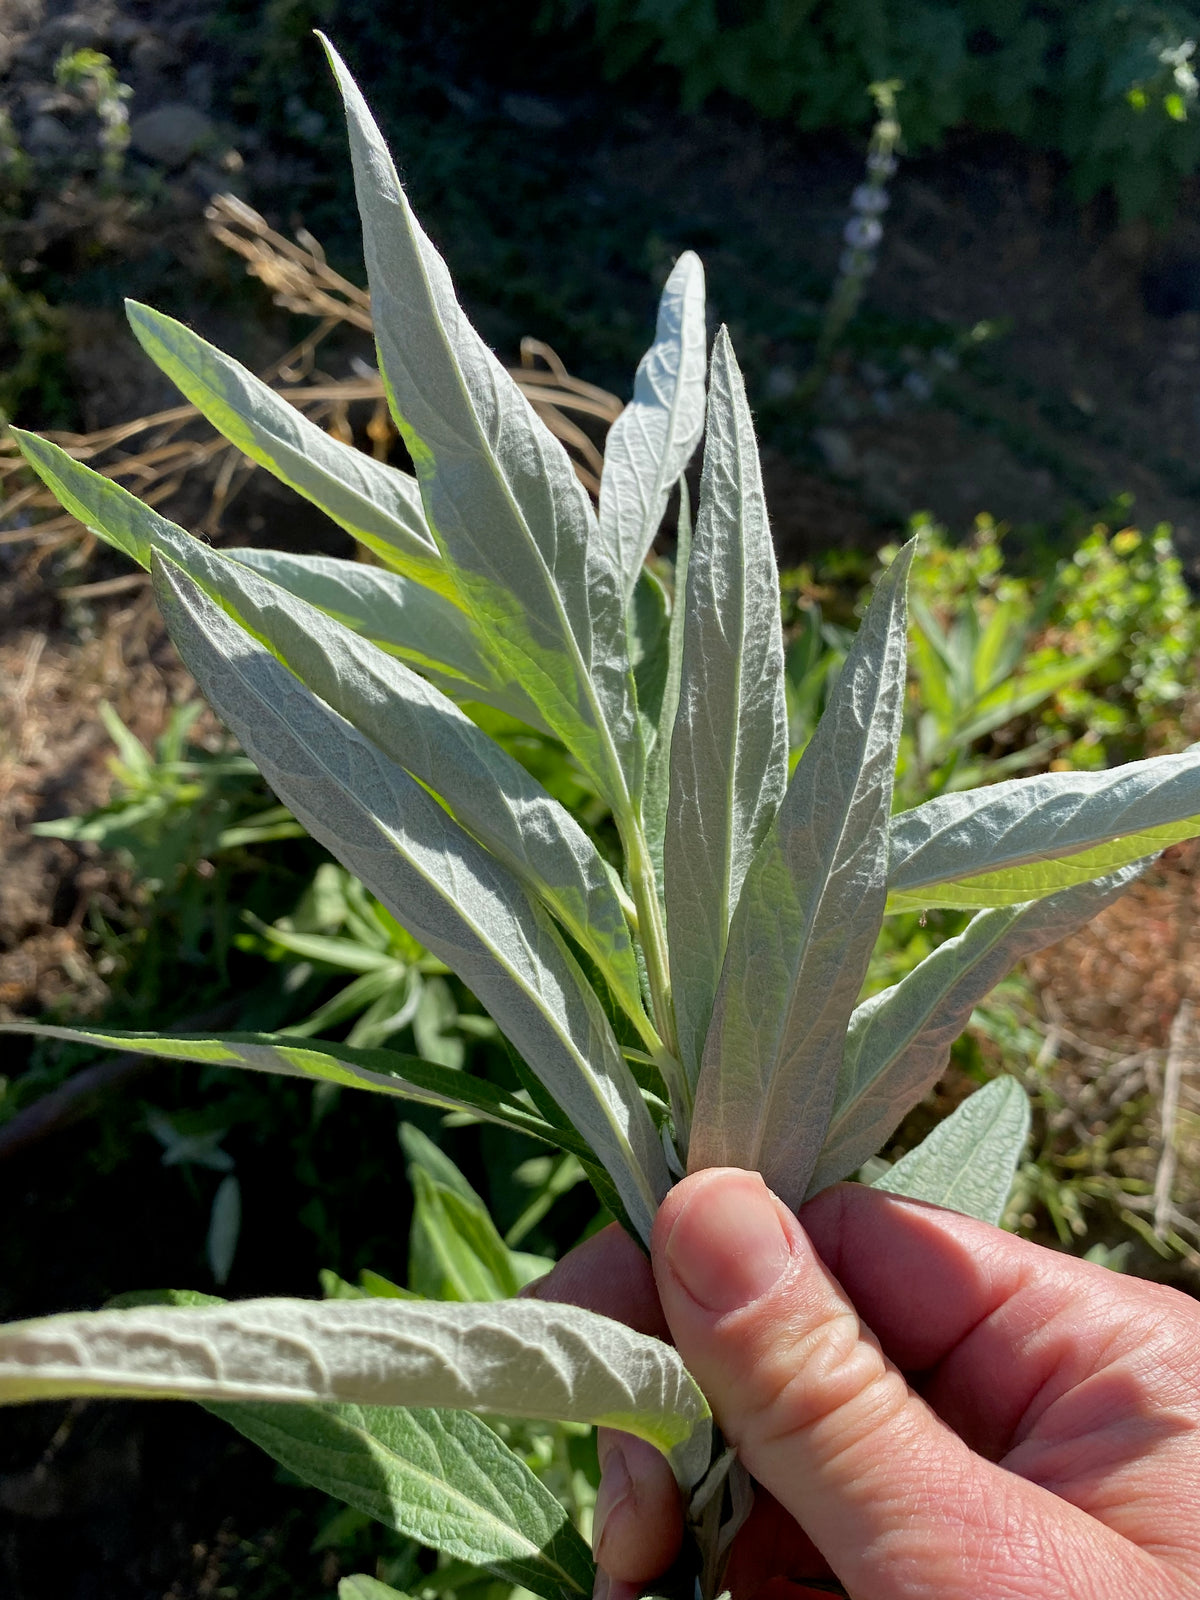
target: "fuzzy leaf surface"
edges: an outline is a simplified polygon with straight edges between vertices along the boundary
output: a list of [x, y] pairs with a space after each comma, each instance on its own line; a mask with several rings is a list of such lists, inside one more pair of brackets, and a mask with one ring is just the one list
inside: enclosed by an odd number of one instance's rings
[[878, 1189], [942, 1206], [997, 1225], [1003, 1214], [1030, 1128], [1030, 1108], [1024, 1089], [1016, 1079], [1005, 1075], [980, 1088], [934, 1129], [919, 1146], [905, 1155], [872, 1185]]
[[707, 1466], [711, 1434], [707, 1402], [672, 1347], [591, 1312], [532, 1299], [458, 1305], [384, 1299], [312, 1301], [271, 1299], [198, 1307], [153, 1307], [63, 1315], [0, 1327], [0, 1402], [98, 1394], [219, 1401], [335, 1402], [371, 1406], [422, 1405], [617, 1427], [641, 1437], [666, 1453], [681, 1484], [694, 1485]]
[[448, 1111], [459, 1111], [482, 1117], [578, 1155], [589, 1153], [586, 1144], [568, 1128], [552, 1125], [513, 1096], [485, 1080], [438, 1064], [384, 1048], [363, 1048], [282, 1034], [231, 1033], [166, 1035], [92, 1027], [70, 1027], [20, 1022], [0, 1025], [0, 1032], [21, 1033], [110, 1048], [116, 1051], [209, 1065], [230, 1066], [388, 1095]]
[[835, 1100], [825, 1139], [809, 1188], [808, 1197], [855, 1171], [882, 1147], [906, 1114], [934, 1087], [949, 1061], [951, 1047], [969, 1022], [972, 1010], [1023, 958], [1066, 937], [1118, 898], [1139, 877], [1147, 862], [1141, 860], [1098, 882], [1078, 885], [1042, 900], [979, 912], [961, 934], [944, 942], [899, 982], [864, 1001], [853, 1013], [847, 1033]]
[[133, 332], [148, 355], [221, 435], [319, 508], [393, 568], [453, 598], [454, 586], [427, 526], [416, 479], [331, 436], [243, 366], [174, 319], [130, 299], [125, 306]]
[[343, 61], [325, 40], [346, 110], [380, 365], [392, 410], [415, 466], [431, 531], [455, 573], [458, 590], [502, 661], [618, 812], [628, 814], [629, 795], [641, 791], [641, 752], [619, 574], [597, 538], [595, 515], [565, 451], [467, 321], [456, 299], [448, 271], [411, 211], [383, 138]]
[[567, 1594], [590, 1596], [595, 1574], [590, 1552], [560, 1503], [488, 1425], [468, 1412], [388, 1406], [210, 1403], [206, 1407], [301, 1479], [393, 1529], [460, 1560], [488, 1568], [505, 1579], [552, 1600]]
[[1200, 748], [1174, 755], [1153, 757], [1103, 772], [1063, 772], [1013, 779], [972, 791], [943, 795], [892, 818], [888, 881], [890, 911], [942, 906], [966, 908], [1001, 905], [1033, 899], [1103, 875], [1200, 832]]
[[414, 672], [332, 618], [195, 541], [187, 550], [189, 575], [207, 592], [232, 609], [243, 626], [266, 643], [296, 677], [355, 727], [382, 752], [440, 797], [454, 817], [548, 907], [592, 958], [625, 1011], [635, 1019], [644, 1019], [637, 964], [625, 916], [596, 847], [566, 810], [524, 768], [441, 693]]
[[155, 558], [156, 593], [176, 647], [210, 701], [292, 814], [382, 901], [395, 917], [470, 986], [607, 1169], [635, 1226], [644, 1238], [669, 1179], [657, 1133], [595, 993], [585, 981], [548, 915], [504, 865], [481, 847], [421, 786], [301, 684], [278, 660], [246, 634], [175, 564]]
[[700, 1075], [689, 1156], [690, 1171], [721, 1164], [758, 1170], [787, 1204], [798, 1205], [804, 1197], [823, 1142], [841, 1065], [845, 1034], [880, 925], [886, 893], [887, 827], [905, 687], [906, 618], [905, 586], [913, 549], [910, 543], [883, 574], [815, 733], [796, 768], [778, 814], [748, 871], [735, 912]]
[[681, 1058], [691, 1083], [696, 1082], [734, 908], [751, 861], [770, 827], [787, 783], [787, 736], [779, 589], [751, 414], [727, 330], [719, 330], [713, 349], [703, 472], [695, 534], [688, 561], [679, 699], [670, 750], [670, 785], [664, 844], [664, 889], [669, 935], [670, 967]]
[[692, 521], [686, 483], [681, 481], [676, 551], [673, 578], [673, 596], [667, 634], [667, 660], [655, 738], [647, 743], [647, 762], [642, 804], [643, 827], [660, 894], [664, 876], [663, 853], [670, 788], [670, 757], [671, 739], [679, 704], [681, 685], [687, 575], [692, 543]]
[[661, 522], [670, 492], [691, 459], [704, 426], [706, 345], [704, 270], [697, 255], [684, 251], [669, 275], [661, 296], [654, 342], [637, 367], [633, 397], [608, 431], [599, 497], [599, 535], [621, 577], [627, 601]]

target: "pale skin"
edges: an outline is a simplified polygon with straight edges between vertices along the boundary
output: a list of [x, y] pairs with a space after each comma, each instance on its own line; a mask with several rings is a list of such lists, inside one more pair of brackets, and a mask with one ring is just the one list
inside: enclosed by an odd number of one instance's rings
[[[971, 1219], [855, 1185], [839, 1185], [804, 1207], [798, 1220], [754, 1173], [718, 1168], [690, 1176], [669, 1193], [655, 1222], [650, 1262], [620, 1230], [608, 1229], [565, 1258], [532, 1292], [599, 1310], [673, 1342], [709, 1397], [720, 1428], [760, 1487], [754, 1512], [736, 1541], [724, 1580], [735, 1600], [793, 1600], [842, 1591], [857, 1600], [1200, 1600], [1200, 1305], [1183, 1294], [1053, 1252]], [[683, 1536], [681, 1502], [665, 1460], [641, 1441], [611, 1432], [600, 1435], [602, 1478], [594, 1528], [599, 1600], [629, 1600], [666, 1571]]]

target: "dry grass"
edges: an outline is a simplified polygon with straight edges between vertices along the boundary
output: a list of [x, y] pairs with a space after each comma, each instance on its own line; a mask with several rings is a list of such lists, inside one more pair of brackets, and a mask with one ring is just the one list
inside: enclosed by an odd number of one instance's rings
[[[311, 420], [345, 442], [356, 442], [351, 413], [366, 410], [365, 436], [375, 457], [386, 460], [398, 440], [378, 373], [361, 360], [357, 376], [336, 379], [319, 371], [320, 344], [343, 323], [371, 333], [370, 296], [329, 267], [319, 243], [302, 229], [294, 242], [272, 230], [260, 214], [230, 194], [214, 198], [205, 217], [215, 238], [245, 259], [248, 272], [267, 285], [279, 307], [314, 318], [316, 325], [306, 338], [258, 375]], [[51, 432], [46, 437], [155, 506], [164, 504], [203, 472], [211, 483], [209, 505], [196, 530], [212, 535], [238, 487], [257, 467], [211, 429], [193, 406], [183, 405], [87, 434]], [[509, 371], [534, 408], [567, 449], [580, 478], [593, 496], [598, 493], [602, 453], [597, 441], [623, 408], [616, 396], [572, 376], [549, 346], [528, 337], [521, 343], [521, 365]], [[79, 540], [81, 560], [89, 554], [96, 537], [79, 525], [30, 474], [12, 440], [0, 440], [0, 544], [30, 543], [43, 553]], [[67, 597], [98, 598], [142, 586], [145, 576], [137, 573], [67, 589]]]

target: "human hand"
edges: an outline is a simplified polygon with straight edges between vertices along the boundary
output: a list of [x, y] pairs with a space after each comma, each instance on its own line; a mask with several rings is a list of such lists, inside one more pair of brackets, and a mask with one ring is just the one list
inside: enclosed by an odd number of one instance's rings
[[[621, 1230], [609, 1229], [566, 1257], [533, 1293], [590, 1307], [673, 1342], [710, 1399], [717, 1422], [761, 1490], [732, 1551], [724, 1580], [736, 1600], [795, 1600], [827, 1593], [834, 1573], [854, 1600], [1187, 1600], [1200, 1596], [1200, 1306], [1182, 1294], [1053, 1252], [963, 1216], [848, 1183], [822, 1193], [795, 1218], [753, 1173], [718, 1168], [688, 1177], [667, 1195], [655, 1223], [650, 1264]], [[627, 1600], [670, 1566], [683, 1534], [680, 1498], [665, 1460], [640, 1440], [604, 1431], [599, 1446], [603, 1473], [593, 1533], [604, 1600]]]

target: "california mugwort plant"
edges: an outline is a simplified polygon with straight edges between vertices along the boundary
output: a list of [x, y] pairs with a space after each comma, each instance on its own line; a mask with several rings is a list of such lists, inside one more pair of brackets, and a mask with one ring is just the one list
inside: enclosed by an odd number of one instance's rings
[[[727, 332], [707, 350], [702, 267], [690, 253], [675, 263], [630, 404], [610, 431], [596, 511], [559, 446], [464, 318], [443, 263], [413, 216], [380, 133], [344, 64], [330, 48], [348, 119], [382, 375], [416, 474], [411, 477], [328, 436], [235, 362], [168, 317], [131, 304], [130, 323], [146, 351], [222, 433], [356, 536], [372, 563], [207, 546], [46, 441], [20, 434], [26, 457], [72, 513], [149, 570], [174, 641], [207, 696], [289, 809], [425, 946], [469, 984], [514, 1048], [522, 1089], [502, 1088], [446, 1064], [290, 1035], [163, 1036], [48, 1026], [34, 1031], [175, 1058], [321, 1080], [494, 1120], [577, 1157], [614, 1215], [644, 1243], [658, 1205], [679, 1174], [717, 1163], [757, 1169], [790, 1205], [859, 1170], [936, 1081], [973, 1007], [1023, 955], [1060, 938], [1123, 893], [1156, 850], [1200, 831], [1200, 750], [1100, 772], [1059, 772], [936, 797], [893, 816], [893, 779], [905, 697], [907, 546], [883, 573], [816, 729], [790, 779], [778, 586], [750, 411]], [[96, 1394], [192, 1397], [214, 1407], [299, 1475], [440, 1549], [553, 1599], [591, 1593], [592, 1559], [565, 1511], [477, 1412], [614, 1424], [657, 1444], [705, 1512], [696, 1563], [706, 1594], [718, 1589], [723, 1532], [745, 1511], [747, 1485], [733, 1473], [721, 1517], [710, 1513], [728, 1458], [715, 1462], [708, 1404], [673, 1349], [591, 1313], [532, 1300], [254, 1300], [228, 1305], [175, 1295], [174, 1302], [54, 1317], [0, 1329], [0, 1400]], [[883, 1179], [887, 1188], [997, 1219], [1028, 1125], [1020, 1085], [1004, 1078], [979, 1091]], [[468, 713], [482, 703], [559, 739], [612, 813], [622, 848], [618, 865]], [[937, 906], [974, 910], [970, 923], [892, 988], [858, 1000], [877, 935], [888, 911]], [[693, 538], [683, 498], [672, 593], [644, 562], [702, 432], [706, 448]]]

